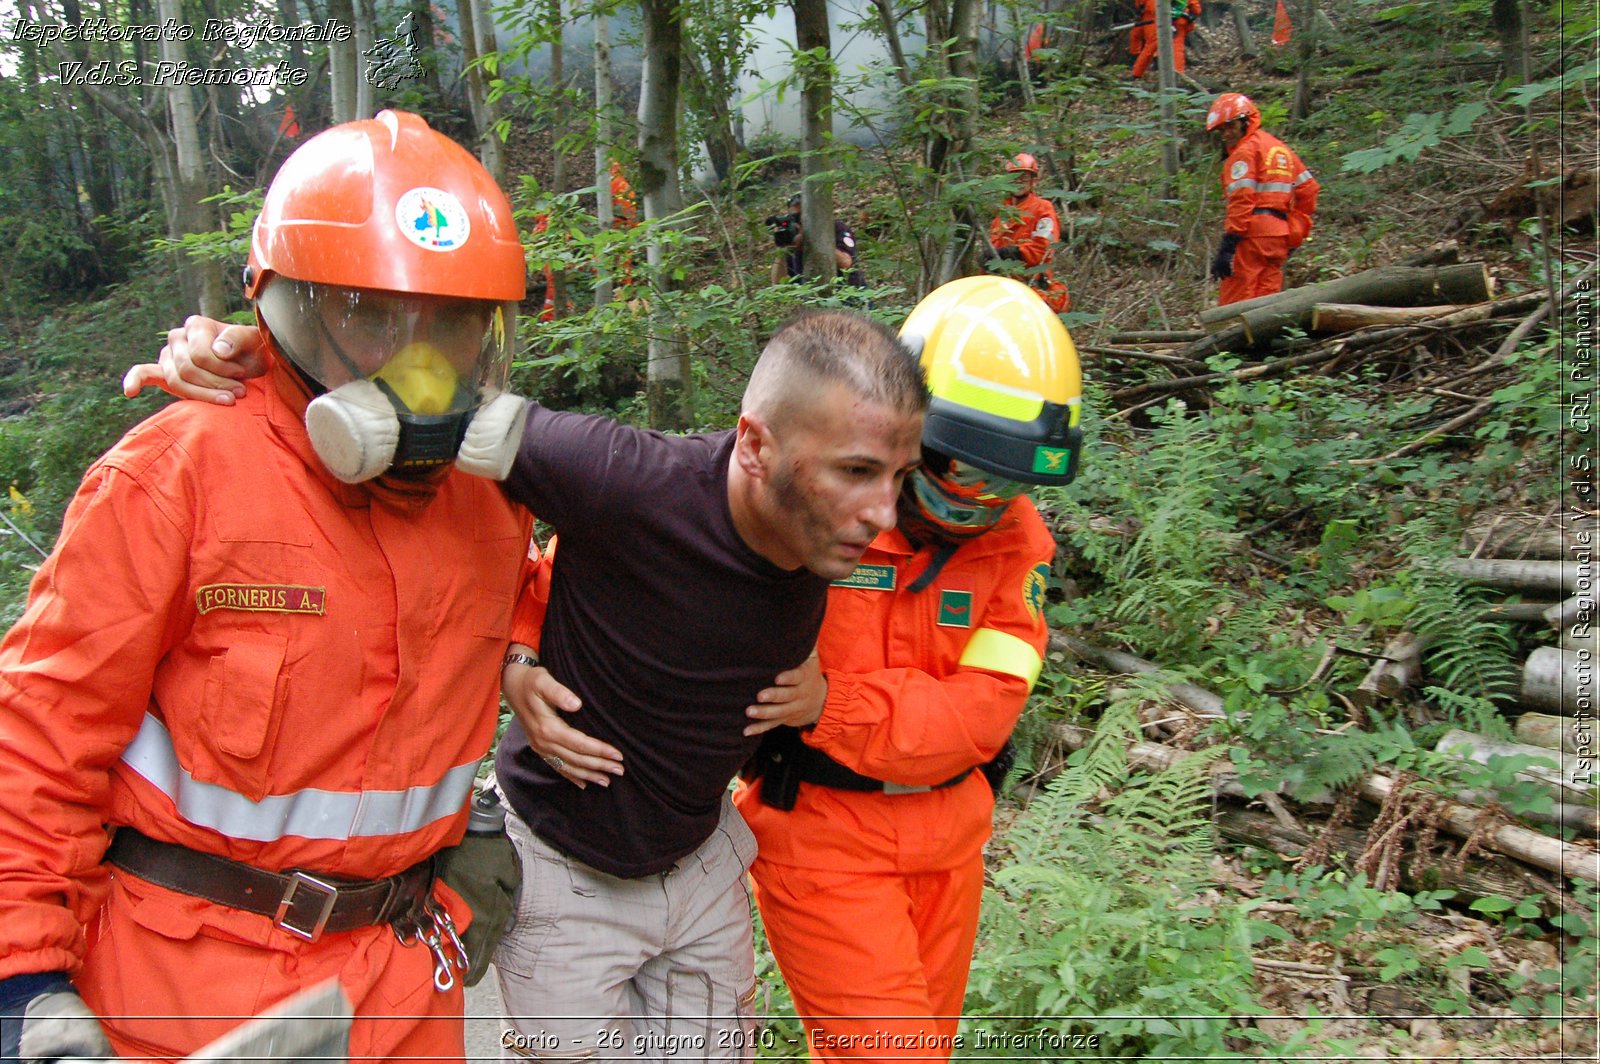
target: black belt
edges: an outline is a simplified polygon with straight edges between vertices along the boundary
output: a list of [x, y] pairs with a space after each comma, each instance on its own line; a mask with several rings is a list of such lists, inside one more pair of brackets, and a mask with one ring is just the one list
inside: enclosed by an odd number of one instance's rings
[[325, 934], [391, 923], [404, 916], [419, 912], [432, 891], [434, 871], [431, 857], [396, 875], [376, 880], [350, 880], [296, 869], [281, 875], [223, 857], [156, 840], [126, 826], [118, 828], [105, 860], [156, 885], [226, 906], [270, 917], [275, 926], [311, 942]]
[[862, 792], [880, 792], [888, 794], [901, 794], [918, 793], [951, 787], [965, 780], [973, 772], [970, 768], [945, 781], [930, 786], [907, 786], [877, 779], [857, 773], [814, 747], [801, 745], [790, 754], [797, 759], [800, 779], [805, 782], [837, 789]]
[[1290, 218], [1287, 212], [1271, 208], [1261, 207], [1257, 207], [1252, 210], [1252, 214], [1267, 215], [1286, 221]]

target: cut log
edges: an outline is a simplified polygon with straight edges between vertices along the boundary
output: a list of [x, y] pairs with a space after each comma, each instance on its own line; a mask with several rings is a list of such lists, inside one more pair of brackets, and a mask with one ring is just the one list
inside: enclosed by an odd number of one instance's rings
[[1562, 602], [1549, 607], [1544, 613], [1544, 619], [1552, 627], [1563, 632], [1570, 632], [1575, 628], [1586, 629], [1594, 626], [1596, 607], [1596, 601], [1592, 592], [1585, 595], [1573, 595]]
[[1563, 758], [1559, 751], [1519, 742], [1509, 742], [1453, 728], [1440, 738], [1435, 748], [1436, 752], [1447, 753], [1486, 765], [1492, 757], [1528, 757], [1541, 759], [1540, 763], [1532, 764], [1517, 771], [1517, 777], [1538, 784], [1555, 796], [1568, 800], [1581, 799], [1593, 793], [1592, 770], [1584, 768], [1580, 759]]
[[[1494, 855], [1485, 860], [1469, 859], [1461, 872], [1455, 872], [1448, 862], [1438, 863], [1427, 869], [1423, 881], [1411, 876], [1412, 861], [1402, 861], [1402, 885], [1409, 890], [1446, 888], [1457, 891], [1459, 901], [1469, 902], [1492, 896], [1518, 898], [1549, 892], [1548, 884], [1530, 883], [1531, 872]], [[1299, 857], [1315, 838], [1314, 833], [1285, 826], [1268, 814], [1224, 804], [1219, 808], [1214, 821], [1220, 834], [1231, 840], [1260, 848], [1290, 859]], [[1345, 872], [1353, 871], [1354, 857], [1362, 852], [1366, 844], [1365, 834], [1358, 829], [1340, 828], [1333, 833], [1332, 853], [1343, 856], [1339, 863]]]
[[[1594, 730], [1593, 721], [1576, 722], [1563, 717], [1531, 712], [1526, 712], [1517, 718], [1514, 727], [1514, 734], [1520, 742], [1534, 746], [1569, 753], [1578, 753], [1581, 748], [1594, 749]], [[1587, 738], [1580, 748], [1578, 736], [1581, 731]]]
[[1484, 584], [1518, 592], [1570, 594], [1577, 590], [1580, 580], [1586, 580], [1592, 586], [1594, 575], [1593, 565], [1568, 561], [1494, 559], [1474, 558], [1470, 559], [1445, 559], [1441, 566], [1445, 571], [1470, 582]]
[[1394, 265], [1414, 267], [1453, 264], [1459, 262], [1459, 244], [1454, 240], [1446, 240], [1428, 246], [1398, 260]]
[[1381, 700], [1394, 700], [1414, 681], [1420, 671], [1420, 655], [1430, 641], [1419, 639], [1411, 632], [1402, 632], [1388, 642], [1381, 656], [1349, 699], [1360, 708], [1369, 708]]
[[1453, 304], [1479, 304], [1492, 298], [1494, 282], [1483, 263], [1468, 263], [1441, 267], [1381, 267], [1336, 279], [1201, 311], [1200, 318], [1208, 333], [1241, 326], [1250, 345], [1265, 343], [1291, 326], [1309, 326], [1311, 309], [1317, 303], [1356, 303], [1372, 305], [1415, 306], [1446, 302]]
[[1497, 619], [1509, 622], [1534, 623], [1542, 623], [1552, 604], [1547, 602], [1518, 602], [1497, 604], [1483, 609], [1479, 616], [1486, 619]]
[[1344, 332], [1374, 326], [1419, 324], [1434, 318], [1473, 312], [1482, 320], [1492, 316], [1495, 303], [1482, 303], [1467, 307], [1448, 305], [1413, 307], [1395, 307], [1331, 303], [1315, 303], [1311, 308], [1310, 331], [1318, 333]]
[[1470, 523], [1463, 534], [1462, 549], [1474, 557], [1516, 559], [1577, 560], [1573, 551], [1580, 547], [1580, 537], [1584, 532], [1580, 515], [1539, 517], [1517, 514], [1478, 518]]
[[1581, 714], [1584, 719], [1594, 719], [1595, 670], [1596, 664], [1594, 657], [1582, 651], [1566, 651], [1553, 647], [1539, 647], [1529, 655], [1523, 670], [1520, 699], [1526, 706], [1553, 711], [1569, 717]]

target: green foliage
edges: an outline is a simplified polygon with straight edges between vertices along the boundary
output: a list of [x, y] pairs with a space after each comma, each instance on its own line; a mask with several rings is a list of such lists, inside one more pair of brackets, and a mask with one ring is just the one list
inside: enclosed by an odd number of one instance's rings
[[1109, 710], [1092, 743], [1033, 801], [1007, 837], [1015, 859], [996, 873], [985, 904], [966, 1006], [970, 1027], [1021, 1038], [1046, 1026], [1061, 1036], [1094, 1039], [1091, 1055], [1169, 1058], [1231, 1052], [1230, 1038], [1244, 1034], [1238, 1018], [1260, 1011], [1252, 998], [1246, 906], [1199, 900], [1210, 879], [1209, 777], [1195, 764], [1151, 777], [1130, 773], [1123, 751], [1136, 729], [1133, 706], [1126, 700]]
[[1400, 130], [1388, 136], [1381, 146], [1351, 152], [1344, 156], [1341, 171], [1368, 174], [1401, 161], [1415, 161], [1424, 150], [1439, 145], [1445, 138], [1463, 135], [1471, 130], [1475, 122], [1489, 111], [1487, 105], [1477, 101], [1459, 104], [1447, 115], [1441, 112], [1409, 114]]

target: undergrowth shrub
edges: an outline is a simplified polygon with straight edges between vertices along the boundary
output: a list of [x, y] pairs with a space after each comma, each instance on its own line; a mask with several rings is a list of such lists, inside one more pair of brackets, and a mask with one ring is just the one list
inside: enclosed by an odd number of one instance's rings
[[1021, 1043], [1044, 1026], [1063, 1037], [1080, 1036], [1094, 1048], [1071, 1055], [1170, 1057], [1228, 1054], [1246, 1034], [1239, 1018], [1261, 1011], [1251, 996], [1250, 932], [1244, 904], [1212, 900], [1208, 864], [1212, 850], [1209, 777], [1197, 763], [1150, 776], [1130, 772], [1124, 749], [1137, 734], [1134, 700], [1124, 698], [1109, 709], [1093, 740], [1030, 804], [1006, 837], [1012, 859], [996, 871], [985, 902], [966, 1006], [971, 1026]]

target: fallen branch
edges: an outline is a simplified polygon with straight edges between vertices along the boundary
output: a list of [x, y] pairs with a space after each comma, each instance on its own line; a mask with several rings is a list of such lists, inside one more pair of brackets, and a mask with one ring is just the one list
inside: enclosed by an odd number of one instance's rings
[[1469, 312], [1474, 316], [1460, 320], [1485, 320], [1492, 316], [1495, 303], [1482, 303], [1466, 307], [1452, 305], [1416, 307], [1398, 307], [1318, 302], [1310, 308], [1310, 331], [1315, 333], [1346, 332], [1374, 326], [1423, 324], [1433, 319]]
[[[1161, 676], [1162, 670], [1155, 664], [1126, 653], [1101, 647], [1061, 632], [1053, 632], [1050, 637], [1050, 649], [1066, 653], [1105, 670], [1120, 674]], [[1222, 699], [1213, 693], [1183, 681], [1173, 681], [1165, 684], [1165, 688], [1174, 700], [1204, 717], [1213, 718], [1225, 718]]]
[[1349, 460], [1351, 466], [1366, 466], [1380, 464], [1417, 453], [1432, 440], [1470, 425], [1488, 414], [1496, 404], [1496, 400], [1486, 399], [1478, 403], [1463, 413], [1430, 430], [1411, 442], [1381, 457]]
[[1152, 362], [1192, 369], [1200, 368], [1203, 364], [1181, 356], [1172, 354], [1117, 347], [1083, 345], [1077, 349], [1084, 353], [1118, 358]]
[[[1491, 896], [1520, 898], [1535, 893], [1549, 893], [1547, 884], [1539, 884], [1537, 889], [1529, 890], [1531, 874], [1514, 865], [1507, 867], [1505, 861], [1491, 859], [1470, 861], [1458, 872], [1448, 860], [1430, 865], [1423, 883], [1408, 873], [1413, 862], [1405, 861], [1402, 866], [1402, 885], [1412, 889], [1454, 889], [1468, 901]], [[1247, 809], [1223, 807], [1213, 819], [1220, 834], [1233, 841], [1252, 845], [1290, 859], [1299, 857], [1316, 839], [1312, 832], [1284, 828], [1269, 816]], [[1347, 855], [1341, 865], [1347, 872], [1352, 870], [1354, 856], [1362, 852], [1366, 843], [1363, 832], [1349, 828], [1338, 828], [1333, 831], [1332, 853]], [[1292, 970], [1290, 962], [1276, 962], [1272, 966]]]
[[1207, 334], [1202, 330], [1146, 330], [1142, 331], [1121, 331], [1112, 333], [1106, 341], [1111, 344], [1166, 343], [1186, 343], [1202, 338]]

